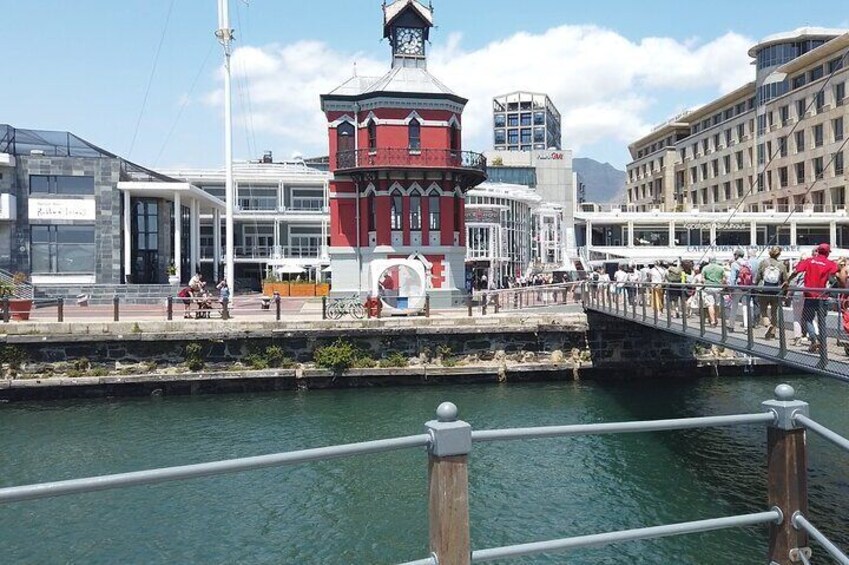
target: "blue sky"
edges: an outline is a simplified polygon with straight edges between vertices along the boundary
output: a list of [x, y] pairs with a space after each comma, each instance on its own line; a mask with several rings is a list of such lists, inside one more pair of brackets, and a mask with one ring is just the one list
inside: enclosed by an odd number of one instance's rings
[[[806, 25], [836, 27], [849, 25], [845, 0], [819, 0], [815, 8], [789, 0], [715, 0], [707, 4], [663, 0], [575, 2], [560, 0], [434, 0], [438, 28], [432, 35], [430, 71], [470, 101], [463, 124], [466, 148], [485, 151], [490, 144], [488, 111], [491, 97], [514, 89], [548, 90], [564, 116], [564, 144], [582, 155], [623, 167], [627, 159], [627, 142], [678, 111], [701, 104], [752, 79], [746, 47], [766, 35]], [[222, 163], [219, 50], [212, 33], [217, 24], [215, 0], [172, 0], [94, 0], [0, 0], [4, 26], [3, 85], [0, 94], [0, 121], [17, 127], [70, 130], [94, 143], [149, 167], [214, 166]], [[235, 158], [254, 158], [269, 148], [279, 158], [327, 153], [318, 96], [351, 74], [355, 60], [360, 74], [380, 74], [389, 67], [389, 47], [380, 41], [382, 18], [379, 0], [324, 0], [318, 3], [287, 0], [230, 0], [238, 48], [234, 61]], [[154, 77], [143, 107], [154, 57], [164, 29], [164, 37]]]

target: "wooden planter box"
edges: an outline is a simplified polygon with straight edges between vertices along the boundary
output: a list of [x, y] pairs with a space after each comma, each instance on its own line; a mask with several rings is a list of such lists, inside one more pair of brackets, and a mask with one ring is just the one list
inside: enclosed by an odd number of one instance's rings
[[330, 285], [326, 283], [304, 283], [275, 282], [273, 283], [267, 282], [263, 284], [263, 295], [271, 297], [276, 293], [283, 297], [307, 297], [328, 296]]

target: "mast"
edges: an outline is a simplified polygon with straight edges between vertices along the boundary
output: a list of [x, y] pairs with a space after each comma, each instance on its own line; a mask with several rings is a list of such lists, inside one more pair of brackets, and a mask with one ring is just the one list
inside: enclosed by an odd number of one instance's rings
[[223, 48], [225, 77], [224, 82], [224, 118], [225, 140], [225, 233], [226, 237], [225, 250], [225, 268], [226, 280], [232, 297], [235, 293], [234, 268], [234, 248], [233, 203], [234, 199], [233, 176], [232, 122], [231, 79], [231, 43], [233, 39], [233, 32], [229, 24], [229, 0], [218, 0], [218, 11], [219, 27], [215, 34]]

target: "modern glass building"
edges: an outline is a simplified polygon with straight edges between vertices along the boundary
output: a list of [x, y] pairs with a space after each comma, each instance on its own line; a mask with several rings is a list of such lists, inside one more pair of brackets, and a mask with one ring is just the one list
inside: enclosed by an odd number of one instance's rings
[[553, 149], [562, 150], [561, 115], [550, 99], [546, 94], [519, 91], [493, 98], [493, 123], [494, 141], [493, 145], [495, 150], [522, 151]]

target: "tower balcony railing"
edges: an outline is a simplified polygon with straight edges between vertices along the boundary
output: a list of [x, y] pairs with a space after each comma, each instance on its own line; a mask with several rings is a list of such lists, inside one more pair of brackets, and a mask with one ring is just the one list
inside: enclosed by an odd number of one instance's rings
[[342, 151], [337, 153], [337, 171], [388, 168], [397, 167], [406, 168], [462, 169], [484, 177], [486, 173], [487, 161], [485, 156], [479, 153], [467, 151], [458, 151], [446, 149], [423, 149], [415, 150], [407, 148], [378, 148], [376, 149], [362, 149], [351, 151]]

